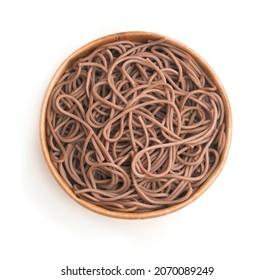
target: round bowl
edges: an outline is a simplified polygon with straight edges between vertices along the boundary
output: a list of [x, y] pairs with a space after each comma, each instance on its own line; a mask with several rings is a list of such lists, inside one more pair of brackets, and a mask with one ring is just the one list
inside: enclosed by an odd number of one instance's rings
[[68, 195], [81, 205], [92, 211], [109, 217], [125, 219], [140, 219], [151, 218], [165, 215], [181, 209], [191, 203], [207, 190], [217, 177], [221, 171], [225, 163], [229, 151], [231, 139], [232, 127], [231, 111], [229, 101], [224, 88], [217, 76], [208, 64], [195, 52], [185, 45], [175, 40], [166, 37], [168, 43], [182, 49], [191, 55], [209, 76], [217, 87], [217, 91], [220, 95], [223, 101], [225, 110], [225, 124], [226, 140], [224, 149], [217, 166], [213, 172], [205, 182], [201, 185], [199, 189], [192, 194], [186, 201], [163, 209], [153, 211], [138, 213], [140, 212], [125, 212], [111, 211], [101, 207], [92, 204], [77, 197], [71, 189], [62, 178], [54, 166], [51, 160], [46, 140], [46, 110], [49, 98], [53, 88], [65, 70], [73, 64], [78, 59], [86, 55], [95, 48], [103, 44], [114, 42], [120, 40], [140, 41], [151, 40], [156, 40], [164, 37], [163, 35], [147, 32], [124, 32], [120, 33], [112, 34], [95, 40], [83, 46], [73, 53], [63, 62], [54, 75], [46, 91], [41, 111], [40, 126], [40, 139], [44, 157], [51, 172], [58, 183]]

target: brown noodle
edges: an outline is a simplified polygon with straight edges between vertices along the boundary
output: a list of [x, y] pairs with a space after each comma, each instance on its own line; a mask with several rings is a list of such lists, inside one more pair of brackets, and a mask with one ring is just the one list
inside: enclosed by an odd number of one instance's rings
[[95, 49], [88, 55], [80, 59], [62, 75], [52, 91], [49, 99], [46, 118], [47, 124], [47, 143], [52, 162], [64, 180], [78, 197], [98, 206], [111, 210], [127, 212], [144, 212], [167, 207], [185, 201], [206, 181], [217, 165], [225, 144], [224, 106], [216, 87], [199, 65], [187, 52], [171, 45], [164, 38], [157, 41], [139, 42], [119, 41], [103, 45]]

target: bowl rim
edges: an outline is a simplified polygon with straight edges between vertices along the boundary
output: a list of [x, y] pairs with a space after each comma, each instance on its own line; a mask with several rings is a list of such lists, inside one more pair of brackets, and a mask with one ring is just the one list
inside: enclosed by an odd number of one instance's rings
[[[46, 90], [41, 108], [40, 117], [40, 143], [45, 160], [52, 174], [58, 183], [67, 194], [82, 206], [96, 213], [114, 218], [127, 219], [144, 219], [162, 216], [176, 211], [190, 204], [205, 192], [212, 184], [218, 176], [223, 168], [229, 152], [232, 134], [232, 116], [230, 104], [225, 90], [222, 84], [216, 74], [207, 62], [199, 55], [189, 47], [182, 43], [166, 36], [151, 32], [137, 31], [133, 31], [129, 32], [121, 32], [108, 35], [101, 37], [86, 44], [79, 48], [63, 61], [53, 76]], [[103, 44], [121, 40], [142, 41], [150, 39], [156, 40], [164, 37], [167, 39], [167, 42], [188, 52], [199, 64], [202, 68], [211, 78], [217, 87], [223, 102], [225, 111], [225, 120], [226, 138], [224, 150], [218, 164], [207, 180], [203, 183], [199, 189], [195, 192], [185, 201], [175, 205], [162, 209], [139, 213], [137, 212], [127, 212], [111, 211], [83, 200], [77, 197], [63, 179], [58, 172], [51, 161], [46, 139], [46, 112], [49, 98], [53, 88], [58, 80], [64, 72], [65, 69], [81, 56], [85, 56], [87, 54], [93, 49]]]

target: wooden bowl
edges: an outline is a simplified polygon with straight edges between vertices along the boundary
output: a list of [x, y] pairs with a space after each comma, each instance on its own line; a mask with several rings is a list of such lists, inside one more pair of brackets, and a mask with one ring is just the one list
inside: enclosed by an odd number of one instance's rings
[[42, 106], [40, 122], [40, 137], [43, 154], [51, 172], [59, 184], [65, 191], [68, 195], [80, 204], [88, 209], [100, 214], [115, 218], [130, 219], [141, 219], [157, 217], [171, 213], [185, 207], [196, 199], [209, 188], [221, 171], [225, 163], [229, 151], [231, 139], [232, 125], [230, 105], [225, 91], [221, 83], [216, 75], [209, 65], [196, 53], [188, 47], [179, 42], [169, 38], [167, 42], [182, 49], [190, 54], [210, 77], [217, 87], [224, 104], [225, 110], [225, 118], [226, 140], [225, 147], [219, 162], [216, 168], [207, 180], [202, 184], [200, 188], [189, 197], [186, 201], [163, 209], [141, 213], [130, 213], [111, 211], [101, 207], [92, 204], [77, 197], [63, 179], [55, 168], [51, 160], [46, 140], [46, 110], [49, 98], [53, 88], [65, 70], [73, 64], [77, 59], [86, 55], [92, 50], [100, 45], [120, 40], [143, 41], [150, 39], [155, 40], [165, 36], [147, 32], [123, 32], [102, 37], [83, 46], [73, 53], [63, 62], [54, 75], [46, 91]]

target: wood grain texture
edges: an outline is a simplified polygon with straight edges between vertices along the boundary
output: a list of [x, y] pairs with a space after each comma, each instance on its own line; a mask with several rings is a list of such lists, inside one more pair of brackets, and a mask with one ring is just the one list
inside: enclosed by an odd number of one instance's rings
[[[54, 75], [46, 91], [41, 110], [40, 123], [40, 141], [44, 157], [51, 172], [58, 183], [67, 194], [82, 206], [99, 214], [115, 218], [126, 219], [144, 219], [162, 216], [178, 210], [186, 206], [195, 200], [207, 190], [217, 177], [221, 171], [225, 163], [229, 150], [231, 141], [232, 129], [232, 121], [230, 105], [226, 92], [217, 76], [210, 66], [195, 52], [185, 45], [175, 40], [159, 34], [139, 31], [133, 32], [125, 32], [108, 35], [93, 41], [83, 46], [70, 55], [60, 66]], [[95, 48], [103, 44], [121, 40], [139, 41], [142, 42], [149, 39], [154, 40], [162, 38], [163, 37], [167, 38], [167, 42], [182, 49], [190, 54], [210, 77], [217, 87], [224, 104], [225, 112], [225, 118], [226, 140], [224, 151], [216, 168], [207, 180], [202, 184], [200, 188], [185, 201], [176, 205], [171, 206], [164, 209], [140, 213], [127, 213], [107, 210], [78, 198], [62, 178], [52, 163], [46, 141], [46, 110], [49, 98], [53, 88], [56, 83], [60, 78], [65, 70], [73, 64], [77, 59], [86, 55]]]

